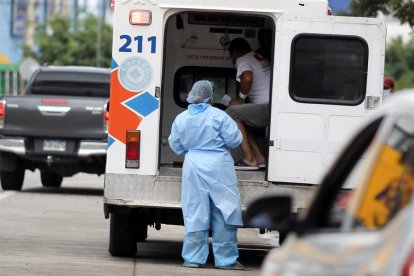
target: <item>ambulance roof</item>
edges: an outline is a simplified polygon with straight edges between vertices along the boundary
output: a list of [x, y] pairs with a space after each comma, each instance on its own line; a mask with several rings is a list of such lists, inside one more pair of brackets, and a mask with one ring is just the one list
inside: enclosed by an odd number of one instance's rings
[[234, 1], [212, 0], [207, 1], [203, 0], [147, 0], [152, 4], [157, 5], [162, 8], [167, 8], [203, 10], [237, 11], [275, 12], [278, 13], [304, 15], [308, 14], [311, 15], [326, 15], [328, 8], [328, 0], [299, 0], [301, 1], [293, 0], [257, 0], [253, 1], [249, 0], [238, 0], [236, 6]]

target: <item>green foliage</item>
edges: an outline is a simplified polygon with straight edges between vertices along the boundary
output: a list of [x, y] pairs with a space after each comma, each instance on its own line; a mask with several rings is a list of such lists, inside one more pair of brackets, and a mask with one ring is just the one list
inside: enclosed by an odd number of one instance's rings
[[406, 88], [414, 87], [414, 38], [413, 36], [409, 42], [404, 42], [401, 37], [393, 40], [389, 43], [386, 51], [385, 70], [385, 75], [392, 76], [396, 82], [395, 86], [396, 90], [400, 90]]
[[351, 15], [356, 16], [372, 17], [376, 17], [379, 11], [380, 11], [386, 15], [391, 15], [399, 19], [403, 23], [408, 23], [413, 29], [414, 25], [414, 1], [408, 0], [352, 0], [349, 5], [351, 10], [352, 10]]
[[[402, 38], [395, 39], [387, 43], [385, 66], [385, 74], [394, 78], [396, 82], [396, 90], [412, 87], [414, 87], [414, 35], [409, 42], [404, 42]], [[407, 23], [409, 24], [411, 28], [414, 28], [414, 1], [410, 0], [352, 0], [349, 6], [352, 12], [348, 15], [356, 16], [371, 17], [376, 17], [379, 11], [386, 15], [391, 15], [396, 18], [399, 19], [402, 24]]]
[[[36, 40], [38, 47], [38, 53], [35, 54], [40, 64], [67, 65], [76, 65], [93, 66], [110, 67], [111, 61], [112, 29], [108, 24], [102, 24], [102, 22], [98, 22], [99, 19], [89, 14], [85, 19], [78, 21], [78, 30], [73, 32], [69, 18], [61, 16], [55, 16], [50, 19], [47, 29], [43, 28], [39, 29], [36, 36]], [[97, 62], [97, 41], [99, 35], [97, 31], [101, 26], [101, 58]]]

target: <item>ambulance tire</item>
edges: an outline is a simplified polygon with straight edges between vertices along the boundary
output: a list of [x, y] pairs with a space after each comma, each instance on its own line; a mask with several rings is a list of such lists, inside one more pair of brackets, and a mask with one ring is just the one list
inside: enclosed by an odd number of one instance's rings
[[282, 245], [284, 242], [288, 234], [289, 233], [285, 232], [279, 231], [279, 245]]
[[25, 173], [25, 169], [20, 162], [17, 162], [16, 165], [15, 169], [12, 171], [0, 171], [0, 178], [1, 186], [3, 190], [12, 190], [17, 191], [21, 190], [24, 180]]
[[57, 188], [60, 187], [63, 180], [63, 177], [53, 172], [41, 171], [41, 182], [44, 187], [53, 187]]
[[136, 240], [139, 242], [143, 242], [147, 239], [148, 233], [148, 225], [144, 224], [139, 224], [137, 225]]
[[109, 252], [112, 256], [125, 257], [133, 257], [137, 253], [136, 232], [136, 224], [134, 218], [131, 214], [124, 214], [112, 213], [110, 219], [110, 233], [109, 248]]

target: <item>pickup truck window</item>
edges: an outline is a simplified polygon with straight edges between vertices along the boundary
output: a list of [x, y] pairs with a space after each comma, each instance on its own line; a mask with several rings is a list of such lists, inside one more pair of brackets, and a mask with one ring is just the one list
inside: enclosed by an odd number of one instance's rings
[[27, 92], [31, 94], [42, 95], [80, 96], [91, 97], [109, 97], [110, 85], [110, 75], [109, 74], [91, 72], [87, 72], [80, 74], [77, 71], [76, 74], [69, 72], [62, 72], [40, 71], [34, 78]]
[[324, 35], [302, 34], [295, 37], [292, 43], [291, 52], [291, 65], [289, 93], [292, 99], [298, 102], [306, 103], [348, 105], [359, 105], [365, 100], [368, 60], [368, 49], [367, 42], [361, 38], [352, 36]]

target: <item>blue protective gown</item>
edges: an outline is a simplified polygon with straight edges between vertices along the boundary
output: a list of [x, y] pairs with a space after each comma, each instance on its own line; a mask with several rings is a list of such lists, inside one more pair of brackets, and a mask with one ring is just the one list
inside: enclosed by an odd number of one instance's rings
[[182, 176], [182, 207], [186, 233], [206, 230], [210, 228], [211, 211], [210, 200], [221, 213], [226, 225], [243, 226], [242, 220], [240, 194], [237, 184], [234, 162], [228, 149], [237, 147], [242, 142], [242, 135], [234, 121], [224, 112], [205, 103], [199, 104], [190, 104], [187, 110], [177, 116], [172, 126], [169, 142], [171, 148], [178, 155], [185, 154]]

